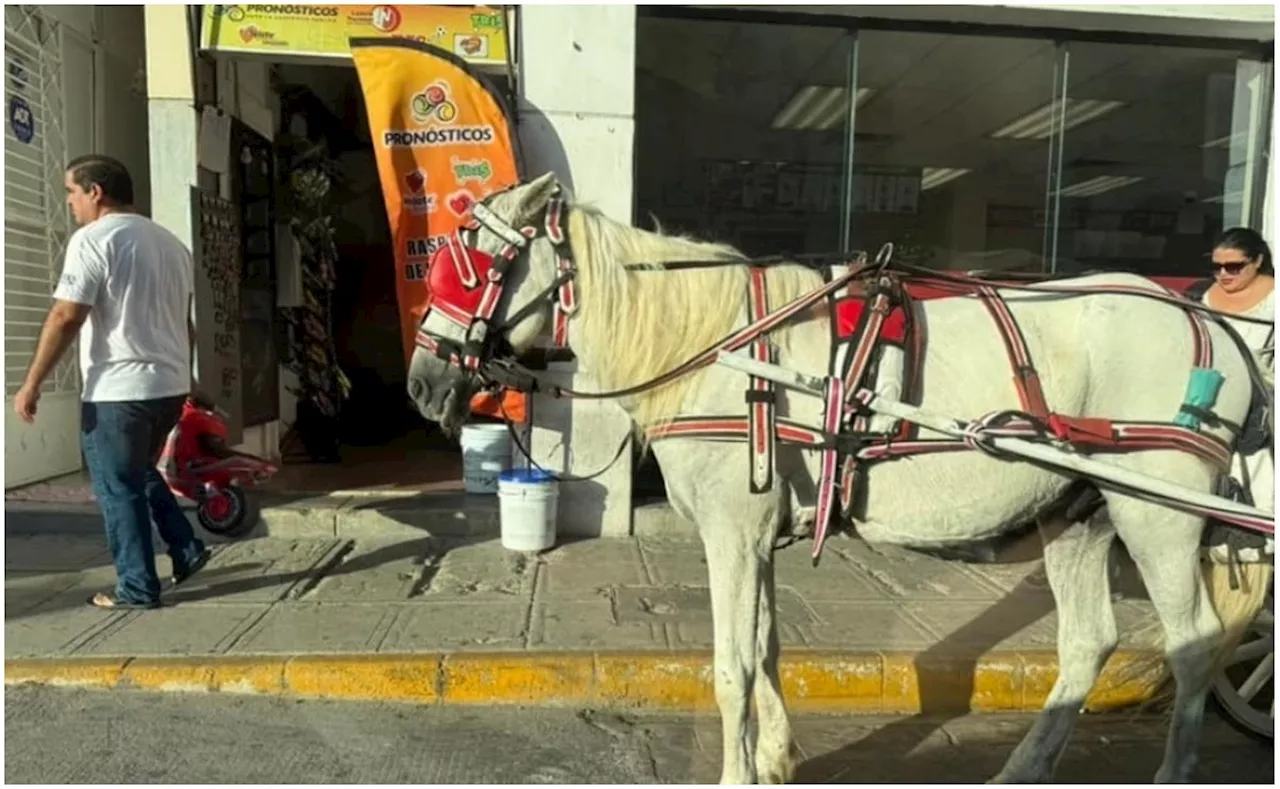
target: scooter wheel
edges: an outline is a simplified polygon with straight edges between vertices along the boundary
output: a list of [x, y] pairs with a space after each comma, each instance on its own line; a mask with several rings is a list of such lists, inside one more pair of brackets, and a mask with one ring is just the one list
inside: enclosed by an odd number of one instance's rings
[[242, 536], [253, 527], [254, 521], [249, 516], [250, 509], [248, 501], [242, 489], [237, 486], [232, 486], [207, 495], [201, 501], [197, 510], [198, 518], [203, 528], [214, 535], [233, 538]]

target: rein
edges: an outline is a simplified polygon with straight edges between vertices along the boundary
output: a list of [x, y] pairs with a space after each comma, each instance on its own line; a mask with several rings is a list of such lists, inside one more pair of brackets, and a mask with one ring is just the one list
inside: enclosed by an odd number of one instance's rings
[[[494, 354], [510, 329], [550, 303], [553, 307], [555, 345], [567, 348], [568, 320], [578, 311], [574, 283], [577, 273], [564, 221], [568, 209], [556, 187], [538, 226], [515, 229], [481, 202], [473, 205], [471, 229], [486, 228], [507, 243], [485, 272], [480, 271], [458, 232], [445, 247], [463, 281], [476, 288], [484, 278], [484, 295], [478, 310], [450, 317], [445, 303], [440, 311], [468, 328], [463, 345], [419, 331], [417, 344], [482, 381], [484, 389], [510, 388], [518, 391], [546, 393], [557, 399], [603, 400], [630, 397], [654, 390], [716, 362], [721, 353], [740, 350], [775, 330], [799, 314], [858, 279], [900, 275], [902, 280], [953, 288], [969, 294], [995, 288], [1055, 295], [1132, 295], [1211, 315], [1214, 321], [1223, 327], [1246, 359], [1252, 385], [1263, 395], [1269, 393], [1252, 352], [1226, 319], [1273, 326], [1274, 321], [1230, 315], [1167, 290], [1163, 293], [1132, 286], [1053, 287], [1045, 283], [1068, 277], [1014, 277], [1010, 280], [952, 274], [901, 263], [891, 265], [893, 243], [886, 243], [869, 264], [865, 253], [858, 253], [846, 273], [760, 317], [663, 374], [642, 383], [613, 391], [585, 392], [567, 387], [544, 385], [539, 376], [507, 354]], [[540, 234], [553, 244], [558, 273], [552, 282], [502, 323], [491, 323], [507, 270]], [[808, 253], [799, 255], [625, 264], [625, 271], [644, 274], [732, 266], [766, 267], [781, 265], [799, 265], [815, 268], [851, 261], [848, 254]], [[558, 477], [564, 481], [588, 481], [605, 473], [617, 462], [631, 437], [627, 435], [606, 467], [588, 477]], [[544, 472], [521, 442], [503, 408], [502, 412], [515, 444], [531, 465]]]
[[856, 279], [864, 277], [878, 268], [880, 264], [868, 265], [864, 259], [852, 265], [848, 273], [834, 279], [820, 288], [798, 297], [783, 307], [750, 324], [700, 352], [671, 370], [649, 381], [624, 389], [606, 392], [582, 392], [564, 387], [553, 387], [550, 391], [553, 396], [578, 399], [612, 399], [636, 395], [665, 385], [689, 373], [714, 363], [722, 351], [736, 351], [746, 346], [759, 337], [773, 331], [790, 319]]
[[[1127, 289], [1122, 291], [1092, 287], [1060, 288], [1045, 287], [1044, 283], [1076, 278], [1084, 275], [1064, 274], [1045, 276], [1034, 274], [1008, 273], [1009, 279], [980, 276], [958, 275], [894, 261], [893, 270], [914, 275], [913, 280], [930, 284], [949, 283], [970, 289], [974, 286], [989, 286], [1003, 289], [1042, 292], [1047, 294], [1110, 295], [1122, 292], [1196, 310], [1211, 315], [1259, 325], [1274, 325], [1274, 321], [1238, 315], [1217, 310], [1205, 304], [1178, 296], [1141, 289]], [[631, 263], [624, 266], [625, 270], [636, 273], [658, 273], [742, 265], [757, 267], [768, 267], [778, 265], [799, 265], [811, 268], [820, 268], [825, 264], [844, 261], [848, 256], [830, 253], [814, 253], [791, 257], [773, 256], [754, 258], [676, 261], [667, 263]], [[1109, 272], [1085, 272], [1085, 274]]]
[[[1235, 316], [1172, 293], [1163, 293], [1129, 286], [1064, 288], [1046, 286], [1044, 282], [1072, 278], [1065, 276], [1025, 283], [956, 275], [901, 263], [888, 264], [893, 247], [886, 243], [874, 264], [858, 263], [847, 273], [818, 289], [798, 298], [781, 309], [749, 325], [656, 378], [624, 389], [599, 392], [586, 392], [558, 386], [540, 386], [536, 375], [516, 363], [493, 360], [489, 364], [501, 364], [498, 383], [520, 389], [515, 382], [560, 399], [604, 400], [634, 396], [660, 387], [712, 363], [721, 350], [733, 351], [744, 347], [759, 336], [777, 328], [789, 318], [852, 281], [876, 273], [895, 271], [910, 275], [910, 281], [961, 288], [967, 292], [981, 286], [1054, 295], [1132, 295], [1207, 314], [1226, 330], [1244, 356], [1252, 361], [1252, 353], [1225, 319], [1229, 318], [1272, 326], [1272, 321]], [[639, 273], [657, 273], [728, 266], [769, 266], [791, 263], [787, 258], [772, 256], [754, 259], [683, 261], [661, 264], [632, 263], [625, 266], [626, 270]], [[513, 326], [543, 305], [536, 297], [506, 322]], [[828, 254], [807, 255], [808, 260], [832, 262], [847, 260], [847, 256]], [[1249, 364], [1252, 383], [1264, 392], [1266, 387], [1256, 365]], [[567, 275], [562, 275], [543, 294], [553, 292]]]

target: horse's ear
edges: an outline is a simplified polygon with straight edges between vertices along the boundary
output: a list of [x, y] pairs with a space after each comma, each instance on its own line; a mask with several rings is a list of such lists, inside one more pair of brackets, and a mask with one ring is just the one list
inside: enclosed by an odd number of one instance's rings
[[518, 210], [518, 214], [522, 220], [538, 214], [544, 209], [559, 185], [554, 173], [548, 172], [523, 187], [520, 191]]

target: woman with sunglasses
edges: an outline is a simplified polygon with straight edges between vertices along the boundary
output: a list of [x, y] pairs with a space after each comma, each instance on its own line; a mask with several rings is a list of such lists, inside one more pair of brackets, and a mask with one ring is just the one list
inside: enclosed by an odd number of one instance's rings
[[[1213, 281], [1192, 288], [1187, 294], [1214, 310], [1253, 320], [1245, 321], [1226, 318], [1251, 350], [1259, 353], [1268, 370], [1274, 370], [1274, 269], [1270, 248], [1259, 233], [1249, 228], [1237, 227], [1223, 232], [1212, 252]], [[1271, 442], [1262, 430], [1262, 409], [1254, 408], [1251, 413], [1232, 461], [1231, 476], [1248, 488], [1253, 479], [1274, 478]], [[1274, 486], [1263, 484], [1252, 491], [1255, 505], [1266, 510], [1274, 510]]]
[[[1222, 312], [1259, 320], [1274, 321], [1274, 268], [1270, 249], [1259, 233], [1251, 229], [1242, 227], [1228, 230], [1221, 236], [1212, 253], [1214, 283], [1204, 292], [1202, 300], [1207, 306]], [[1230, 321], [1252, 350], [1259, 351], [1272, 345], [1275, 327], [1244, 321]], [[1273, 353], [1267, 353], [1266, 360], [1273, 365]]]
[[[1258, 352], [1269, 368], [1274, 368], [1274, 270], [1271, 250], [1260, 234], [1250, 228], [1239, 227], [1226, 230], [1219, 238], [1211, 254], [1213, 277], [1195, 283], [1185, 291], [1185, 296], [1227, 315], [1226, 319], [1239, 334], [1251, 350]], [[1236, 320], [1229, 316], [1238, 316], [1247, 320]]]

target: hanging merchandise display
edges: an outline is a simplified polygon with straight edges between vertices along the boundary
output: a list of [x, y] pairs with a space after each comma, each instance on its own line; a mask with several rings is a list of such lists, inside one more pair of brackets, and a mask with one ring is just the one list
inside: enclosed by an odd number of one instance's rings
[[298, 378], [299, 384], [291, 390], [298, 398], [298, 419], [295, 428], [310, 458], [317, 461], [337, 461], [337, 418], [343, 402], [349, 395], [350, 383], [339, 365], [332, 329], [332, 294], [337, 282], [336, 271], [337, 253], [329, 198], [332, 182], [327, 161], [320, 154], [321, 146], [316, 146], [290, 161], [287, 194], [290, 227], [299, 247], [302, 278], [303, 306], [284, 311], [291, 339], [287, 366]]
[[242, 435], [242, 369], [240, 327], [240, 291], [242, 256], [240, 206], [194, 187], [190, 191], [194, 222], [193, 261], [198, 273], [195, 279], [197, 315], [196, 386], [227, 415], [228, 440], [238, 444]]

